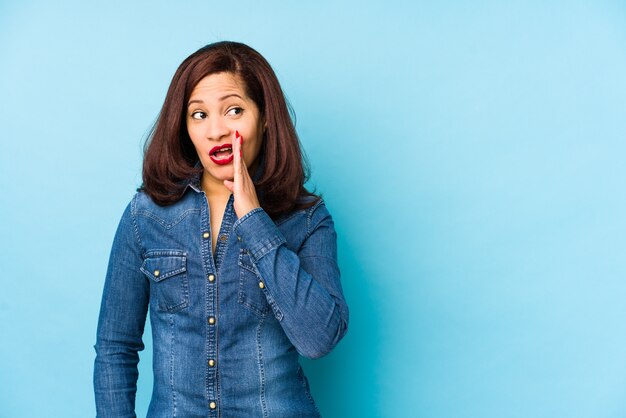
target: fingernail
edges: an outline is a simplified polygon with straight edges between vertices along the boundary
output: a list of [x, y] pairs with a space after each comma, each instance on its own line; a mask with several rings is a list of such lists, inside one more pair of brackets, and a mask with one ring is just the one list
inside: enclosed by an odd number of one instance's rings
[[241, 137], [241, 136], [238, 131], [237, 129], [236, 131], [236, 137]]

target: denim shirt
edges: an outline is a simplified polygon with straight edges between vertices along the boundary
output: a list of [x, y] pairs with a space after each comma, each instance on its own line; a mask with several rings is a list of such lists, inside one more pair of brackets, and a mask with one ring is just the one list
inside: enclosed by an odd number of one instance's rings
[[[332, 218], [321, 199], [313, 206], [273, 221], [263, 209], [257, 208], [238, 219], [234, 211], [232, 194], [226, 207], [220, 230], [211, 232], [207, 197], [195, 184], [190, 184], [180, 201], [168, 207], [157, 206], [144, 192], [138, 192], [124, 211], [113, 242], [102, 298], [95, 348], [94, 385], [98, 417], [135, 417], [138, 352], [144, 348], [142, 338], [148, 307], [152, 329], [154, 386], [147, 417], [320, 417], [310, 393], [308, 383], [299, 364], [299, 355], [315, 359], [330, 352], [348, 330], [348, 308], [343, 295], [336, 258], [336, 235]], [[213, 255], [211, 236], [218, 232], [216, 251]]]

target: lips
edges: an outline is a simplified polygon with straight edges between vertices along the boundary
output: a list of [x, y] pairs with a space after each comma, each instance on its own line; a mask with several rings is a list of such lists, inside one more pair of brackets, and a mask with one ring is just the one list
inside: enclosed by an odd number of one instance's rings
[[215, 163], [219, 165], [224, 165], [228, 164], [233, 161], [232, 144], [228, 143], [214, 147], [210, 150], [209, 155], [211, 160]]

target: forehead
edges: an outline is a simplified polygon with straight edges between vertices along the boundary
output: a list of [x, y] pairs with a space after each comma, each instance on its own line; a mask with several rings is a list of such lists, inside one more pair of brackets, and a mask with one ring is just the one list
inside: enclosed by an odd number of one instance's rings
[[206, 99], [218, 99], [226, 94], [238, 94], [243, 98], [247, 98], [245, 91], [245, 86], [240, 77], [232, 73], [224, 72], [209, 75], [200, 80], [191, 93], [190, 100], [196, 97], [202, 97]]

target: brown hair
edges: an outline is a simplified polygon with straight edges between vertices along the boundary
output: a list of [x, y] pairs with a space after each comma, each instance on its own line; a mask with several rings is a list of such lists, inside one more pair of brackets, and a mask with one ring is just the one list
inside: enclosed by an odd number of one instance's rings
[[236, 74], [244, 82], [247, 94], [256, 104], [267, 126], [263, 135], [262, 145], [258, 157], [258, 169], [256, 173], [251, 173], [261, 205], [271, 217], [276, 218], [293, 210], [309, 207], [320, 198], [306, 190], [303, 184], [308, 180], [309, 168], [298, 139], [285, 97], [275, 74], [268, 62], [255, 50], [242, 43], [224, 41], [207, 45], [186, 58], [175, 72], [160, 113], [149, 135], [144, 148], [143, 173], [143, 184], [140, 189], [145, 191], [157, 204], [164, 206], [173, 204], [181, 198], [189, 181], [203, 172], [202, 166], [197, 164], [199, 159], [187, 131], [185, 114], [186, 104], [196, 84], [207, 75], [225, 72]]

